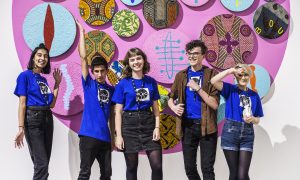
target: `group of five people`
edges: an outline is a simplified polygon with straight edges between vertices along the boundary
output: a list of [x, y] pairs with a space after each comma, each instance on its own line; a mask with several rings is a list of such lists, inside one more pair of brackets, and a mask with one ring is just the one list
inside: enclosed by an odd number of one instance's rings
[[[109, 180], [112, 174], [111, 161], [111, 151], [115, 147], [124, 153], [126, 164], [126, 180], [137, 180], [138, 156], [139, 152], [145, 151], [150, 163], [153, 180], [163, 180], [162, 159], [162, 148], [160, 142], [160, 116], [158, 101], [160, 97], [156, 80], [147, 75], [150, 69], [150, 64], [145, 53], [140, 48], [132, 48], [127, 52], [123, 62], [125, 68], [123, 72], [124, 78], [117, 84], [115, 88], [106, 83], [106, 76], [108, 72], [108, 63], [101, 55], [94, 55], [90, 66], [94, 80], [90, 75], [86, 57], [83, 27], [77, 22], [80, 33], [79, 46], [79, 52], [81, 60], [82, 74], [82, 83], [84, 94], [84, 108], [79, 136], [80, 161], [80, 169], [78, 180], [90, 179], [92, 165], [96, 158], [100, 167], [100, 180]], [[222, 132], [221, 143], [230, 172], [229, 180], [249, 180], [248, 170], [250, 166], [253, 148], [254, 136], [253, 124], [259, 124], [259, 118], [263, 116], [261, 101], [257, 93], [246, 87], [253, 72], [246, 64], [239, 64], [234, 67], [219, 73], [202, 64], [207, 48], [204, 43], [199, 40], [193, 40], [186, 45], [186, 52], [190, 66], [177, 73], [169, 95], [168, 106], [177, 115], [176, 130], [182, 138], [182, 147], [185, 170], [188, 180], [201, 180], [197, 168], [197, 151], [200, 144], [201, 168], [204, 180], [215, 180], [214, 167], [217, 144], [217, 111], [221, 94], [226, 99], [226, 106], [225, 115], [226, 121]], [[41, 74], [50, 74], [50, 59], [48, 49], [42, 44], [33, 50], [28, 66], [28, 69], [20, 74], [17, 80], [17, 85], [14, 93], [19, 97], [19, 130], [15, 139], [15, 146], [22, 147], [24, 134], [26, 139], [34, 166], [33, 180], [43, 180], [48, 178], [48, 167], [51, 153], [53, 132], [53, 120], [50, 108], [54, 108], [62, 75], [58, 69], [54, 69], [53, 76], [55, 81], [54, 90], [50, 90], [46, 79]], [[223, 78], [231, 74], [235, 77], [237, 84], [233, 85], [222, 81]]]

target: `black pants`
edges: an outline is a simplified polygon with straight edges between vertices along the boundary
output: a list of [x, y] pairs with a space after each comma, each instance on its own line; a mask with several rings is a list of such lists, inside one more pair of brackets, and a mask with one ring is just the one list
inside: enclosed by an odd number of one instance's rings
[[26, 109], [25, 128], [25, 137], [28, 144], [29, 150], [34, 167], [34, 173], [33, 180], [47, 180], [48, 176], [49, 176], [48, 169], [51, 154], [53, 135], [53, 118], [51, 110], [32, 110]]
[[185, 168], [186, 174], [189, 180], [201, 180], [197, 168], [197, 150], [200, 142], [201, 168], [204, 180], [215, 180], [214, 167], [215, 159], [216, 155], [217, 137], [217, 133], [210, 134], [205, 136], [201, 136], [201, 125], [192, 123], [183, 123], [183, 132], [182, 145], [184, 161]]
[[90, 177], [91, 172], [91, 168], [95, 159], [97, 159], [98, 162], [100, 167], [100, 180], [110, 180], [111, 174], [112, 174], [111, 163], [111, 143], [102, 141], [91, 137], [84, 136], [80, 136], [79, 149], [80, 147], [80, 156], [81, 160], [80, 167], [80, 172], [78, 178], [78, 180], [88, 180]]

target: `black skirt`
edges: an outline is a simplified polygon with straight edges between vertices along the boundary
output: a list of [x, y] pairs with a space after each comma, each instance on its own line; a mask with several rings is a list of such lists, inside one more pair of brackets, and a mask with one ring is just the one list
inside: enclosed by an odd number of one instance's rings
[[127, 112], [125, 111], [122, 116], [122, 134], [124, 142], [124, 147], [125, 145], [124, 152], [127, 153], [134, 153], [138, 152], [143, 151], [161, 150], [162, 148], [159, 140], [157, 141], [153, 141], [153, 132], [155, 128], [155, 117], [152, 111], [141, 111]]

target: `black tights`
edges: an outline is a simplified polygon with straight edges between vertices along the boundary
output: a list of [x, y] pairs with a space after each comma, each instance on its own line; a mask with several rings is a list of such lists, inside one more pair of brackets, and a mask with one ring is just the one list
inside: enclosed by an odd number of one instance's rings
[[252, 152], [248, 151], [239, 151], [223, 150], [225, 155], [226, 160], [229, 168], [230, 173], [229, 180], [250, 180], [248, 173], [249, 171], [250, 163], [251, 165]]
[[[163, 176], [162, 169], [162, 151], [160, 150], [155, 150], [153, 151], [146, 151], [146, 153], [148, 157], [152, 171], [152, 180], [162, 180]], [[126, 174], [126, 179], [129, 180], [137, 180], [137, 176], [138, 160], [138, 153], [124, 153], [125, 158], [126, 162], [127, 169]]]

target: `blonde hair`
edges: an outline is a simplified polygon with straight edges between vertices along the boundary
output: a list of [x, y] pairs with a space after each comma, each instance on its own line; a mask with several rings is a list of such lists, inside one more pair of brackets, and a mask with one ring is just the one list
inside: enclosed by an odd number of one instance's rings
[[245, 71], [245, 73], [249, 74], [249, 77], [252, 77], [253, 73], [251, 67], [246, 64], [243, 64], [239, 63], [233, 68], [239, 69], [240, 68]]

